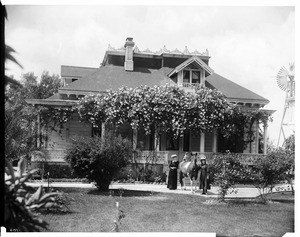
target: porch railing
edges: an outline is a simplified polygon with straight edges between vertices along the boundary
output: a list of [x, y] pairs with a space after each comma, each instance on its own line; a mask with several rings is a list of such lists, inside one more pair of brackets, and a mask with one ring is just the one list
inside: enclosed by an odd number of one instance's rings
[[[172, 154], [177, 154], [179, 158], [179, 161], [181, 161], [183, 157], [185, 152], [171, 151], [157, 151], [147, 150], [145, 151], [138, 151], [134, 157], [135, 157], [135, 161], [138, 163], [161, 164], [165, 164], [165, 165], [169, 163]], [[48, 151], [47, 149], [48, 155], [47, 161], [52, 162], [65, 162], [64, 158], [66, 154], [64, 149], [49, 149]], [[241, 153], [240, 153], [239, 155], [241, 159], [241, 162], [245, 164], [255, 164], [256, 159], [265, 155], [261, 154]], [[200, 153], [198, 151], [198, 156], [199, 154], [203, 154], [205, 155], [208, 162], [212, 160], [214, 156], [215, 156], [221, 153], [214, 153], [210, 152]], [[42, 158], [37, 156], [33, 156], [31, 160], [32, 162], [36, 162], [41, 161]]]
[[44, 151], [46, 156], [45, 158], [40, 156], [41, 155], [32, 155], [31, 160], [33, 162], [47, 161], [52, 162], [65, 162], [64, 158], [66, 154], [65, 151], [65, 149], [48, 149]]
[[[139, 151], [136, 157], [136, 162], [141, 163], [166, 164], [168, 164], [171, 156], [174, 152], [164, 151]], [[265, 155], [261, 154], [241, 153], [238, 154], [241, 160], [241, 163], [251, 165], [251, 164], [255, 164], [256, 159], [261, 157]], [[209, 152], [199, 153], [198, 151], [198, 155], [203, 154], [205, 155], [208, 162], [212, 160], [215, 156], [222, 154], [220, 153], [215, 153]], [[184, 154], [182, 153], [183, 154], [179, 154], [179, 160], [181, 161]]]
[[192, 88], [200, 86], [200, 84], [198, 83], [183, 83], [182, 86], [188, 88]]
[[136, 162], [141, 163], [161, 164], [169, 163], [168, 162], [168, 151], [138, 151], [137, 154], [136, 158]]

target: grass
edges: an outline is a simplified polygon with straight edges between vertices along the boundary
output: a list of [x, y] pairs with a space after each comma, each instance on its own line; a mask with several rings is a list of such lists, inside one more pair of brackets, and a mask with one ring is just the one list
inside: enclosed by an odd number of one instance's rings
[[[230, 200], [226, 203], [219, 203], [215, 200], [203, 197], [189, 195], [160, 193], [154, 193], [143, 191], [133, 191], [125, 190], [122, 197], [119, 196], [119, 190], [114, 190], [114, 196], [110, 196], [111, 192], [101, 192], [93, 189], [67, 188], [61, 189], [71, 198], [70, 212], [66, 214], [41, 214], [41, 217], [49, 223], [49, 231], [62, 232], [85, 232], [110, 232], [113, 228], [116, 215], [116, 210], [115, 203], [120, 202], [120, 209], [125, 213], [125, 218], [121, 220], [121, 224], [119, 230], [122, 232], [174, 232], [184, 232], [188, 231], [199, 232], [215, 232], [219, 236], [282, 236], [285, 232], [294, 232], [294, 205], [293, 198], [290, 193], [282, 194], [276, 194], [277, 202], [272, 202], [268, 204], [262, 204], [256, 201]], [[280, 198], [285, 201], [287, 196], [290, 202], [280, 202]]]

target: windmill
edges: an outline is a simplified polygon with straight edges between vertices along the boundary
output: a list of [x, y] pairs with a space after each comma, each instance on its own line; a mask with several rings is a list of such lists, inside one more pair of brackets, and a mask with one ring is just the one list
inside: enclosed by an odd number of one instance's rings
[[277, 146], [278, 147], [280, 141], [281, 133], [282, 133], [285, 142], [286, 138], [286, 135], [291, 135], [294, 131], [295, 121], [294, 117], [295, 101], [295, 68], [294, 63], [290, 63], [288, 68], [284, 67], [281, 68], [278, 73], [276, 79], [277, 77], [277, 83], [280, 89], [281, 89], [286, 92], [285, 102], [284, 107], [283, 116], [281, 122], [280, 131]]

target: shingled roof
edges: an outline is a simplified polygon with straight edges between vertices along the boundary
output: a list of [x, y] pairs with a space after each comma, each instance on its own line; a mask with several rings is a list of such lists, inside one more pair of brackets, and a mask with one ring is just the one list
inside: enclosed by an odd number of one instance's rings
[[79, 77], [81, 78], [87, 76], [87, 75], [92, 73], [98, 70], [98, 68], [85, 67], [71, 66], [61, 65], [61, 76], [64, 77], [74, 77], [78, 78]]
[[224, 77], [223, 77], [216, 73], [213, 73], [213, 74], [207, 77], [206, 78], [206, 83], [210, 84], [212, 87], [222, 92], [228, 99], [235, 100], [240, 100], [252, 102], [256, 102], [266, 104], [270, 101], [261, 96], [239, 85]]
[[155, 85], [164, 85], [168, 83], [172, 85], [176, 84], [166, 75], [173, 69], [164, 67], [160, 69], [136, 68], [132, 71], [125, 71], [123, 66], [108, 65], [104, 67], [101, 67], [94, 72], [79, 80], [69, 84], [64, 87], [60, 88], [60, 92], [67, 91], [103, 92], [109, 89], [114, 90], [118, 90], [120, 87], [125, 86], [133, 88], [143, 85], [146, 85], [151, 87]]

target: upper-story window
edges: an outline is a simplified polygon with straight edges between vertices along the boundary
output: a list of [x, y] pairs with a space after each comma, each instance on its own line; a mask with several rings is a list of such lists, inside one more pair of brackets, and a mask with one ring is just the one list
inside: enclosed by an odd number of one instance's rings
[[183, 83], [190, 83], [190, 71], [186, 70], [184, 70], [183, 73]]
[[200, 83], [200, 71], [192, 71], [192, 83]]
[[199, 70], [183, 70], [183, 83], [193, 83], [193, 84], [195, 83], [199, 84], [200, 82], [200, 75], [201, 75]]

